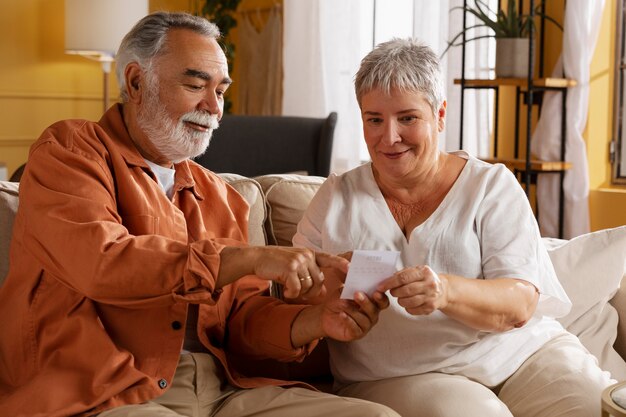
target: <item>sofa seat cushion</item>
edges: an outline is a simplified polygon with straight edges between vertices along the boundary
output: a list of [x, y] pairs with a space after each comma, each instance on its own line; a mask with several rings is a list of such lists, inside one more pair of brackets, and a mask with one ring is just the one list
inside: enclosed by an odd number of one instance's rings
[[308, 176], [293, 174], [282, 174], [280, 175], [268, 175], [255, 177], [264, 191], [267, 204], [268, 221], [266, 225], [269, 244], [292, 246], [292, 236], [296, 233], [296, 228], [311, 200], [325, 180], [325, 177]]

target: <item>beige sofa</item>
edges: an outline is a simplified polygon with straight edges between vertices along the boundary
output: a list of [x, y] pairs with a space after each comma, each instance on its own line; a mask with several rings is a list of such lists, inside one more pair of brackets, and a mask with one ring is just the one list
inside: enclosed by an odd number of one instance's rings
[[[611, 371], [616, 379], [626, 380], [626, 362], [621, 358], [626, 358], [626, 290], [619, 288], [619, 284], [626, 276], [626, 226], [619, 228], [601, 231], [567, 241], [544, 239], [558, 275], [574, 304], [571, 314], [559, 320], [573, 333], [578, 335], [589, 350], [597, 356], [602, 366]], [[304, 210], [324, 179], [319, 177], [295, 175], [269, 175], [252, 179], [233, 174], [222, 174], [223, 178], [242, 194], [250, 204], [249, 239], [252, 245], [265, 245], [270, 244], [289, 245], [297, 224]], [[322, 388], [328, 390], [329, 374], [325, 347], [323, 343], [304, 364], [280, 364], [269, 362], [246, 364], [248, 372], [270, 376], [312, 381]], [[13, 219], [18, 202], [18, 183], [0, 182], [0, 285], [5, 276], [8, 266], [8, 248]]]

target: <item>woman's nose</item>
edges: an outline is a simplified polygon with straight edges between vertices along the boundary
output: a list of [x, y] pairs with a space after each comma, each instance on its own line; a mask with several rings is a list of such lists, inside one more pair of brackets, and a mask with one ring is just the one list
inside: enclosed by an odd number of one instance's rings
[[384, 127], [383, 134], [381, 140], [384, 144], [388, 145], [392, 145], [402, 140], [397, 127], [396, 123], [391, 121], [386, 123]]

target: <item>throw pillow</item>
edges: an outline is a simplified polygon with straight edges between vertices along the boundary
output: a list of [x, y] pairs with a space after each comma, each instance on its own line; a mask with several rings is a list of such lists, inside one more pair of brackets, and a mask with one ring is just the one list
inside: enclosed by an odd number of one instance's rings
[[311, 200], [325, 179], [324, 177], [281, 174], [283, 175], [270, 175], [260, 176], [255, 178], [259, 183], [264, 191], [268, 206], [268, 239], [271, 244], [290, 246], [292, 238], [296, 231], [297, 226]]
[[555, 269], [558, 278], [572, 302], [573, 306], [569, 314], [558, 319], [568, 331], [578, 336], [585, 347], [598, 358], [600, 366], [611, 373], [614, 379], [626, 380], [626, 363], [617, 353], [613, 347], [617, 334], [618, 315], [616, 310], [608, 302], [616, 294], [626, 270], [626, 226], [585, 234], [567, 241], [552, 239], [543, 239]]
[[252, 245], [262, 246], [266, 244], [266, 237], [264, 224], [266, 219], [266, 213], [265, 202], [261, 186], [254, 180], [237, 174], [223, 173], [218, 175], [244, 197], [250, 206], [248, 232], [249, 243]]

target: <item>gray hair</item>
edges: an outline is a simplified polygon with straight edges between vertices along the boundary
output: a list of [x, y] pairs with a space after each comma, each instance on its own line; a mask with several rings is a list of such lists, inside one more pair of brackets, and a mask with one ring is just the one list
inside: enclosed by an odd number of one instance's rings
[[444, 88], [439, 59], [432, 49], [420, 41], [412, 38], [404, 39], [395, 38], [378, 45], [362, 59], [359, 69], [355, 77], [355, 91], [357, 100], [360, 106], [363, 95], [375, 89], [381, 89], [385, 94], [390, 94], [391, 90], [396, 88], [403, 92], [422, 92], [435, 114], [444, 101]]
[[124, 73], [127, 65], [132, 62], [137, 62], [143, 69], [151, 69], [152, 59], [163, 53], [163, 48], [168, 31], [174, 28], [187, 29], [216, 40], [220, 38], [220, 32], [218, 27], [204, 18], [181, 12], [156, 12], [146, 16], [139, 21], [122, 40], [116, 56], [116, 74], [120, 91], [120, 98], [125, 103], [128, 99], [126, 89]]

